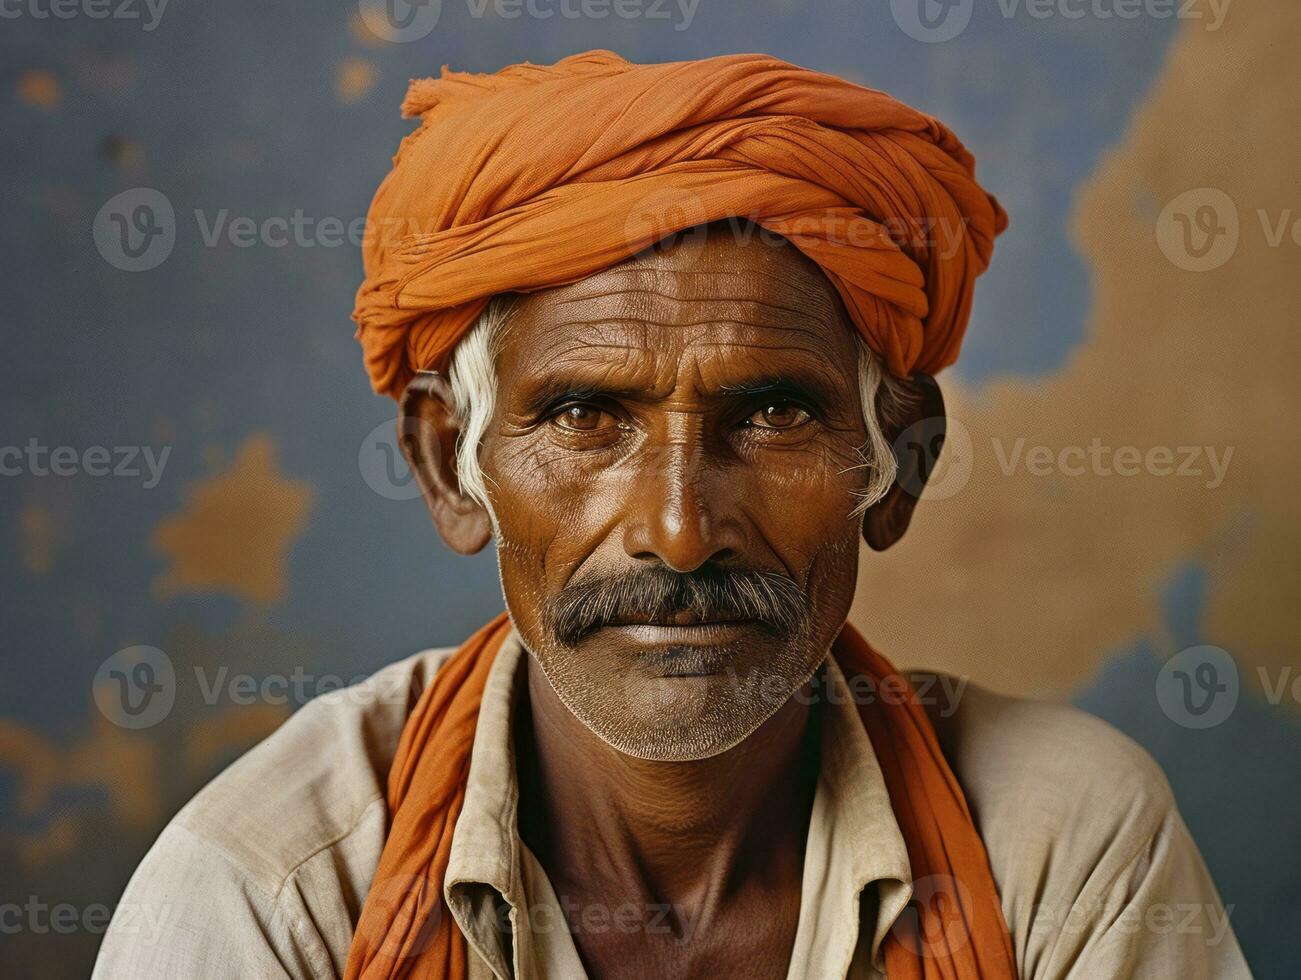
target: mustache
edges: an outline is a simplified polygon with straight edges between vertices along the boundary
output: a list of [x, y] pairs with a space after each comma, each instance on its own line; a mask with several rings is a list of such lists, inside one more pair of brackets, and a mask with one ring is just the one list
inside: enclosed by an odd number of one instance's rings
[[549, 605], [545, 618], [552, 634], [562, 645], [572, 646], [594, 630], [619, 622], [670, 622], [675, 613], [693, 612], [699, 621], [756, 620], [781, 635], [791, 635], [803, 627], [807, 617], [805, 593], [798, 583], [784, 572], [730, 568], [710, 564], [684, 574], [660, 566], [643, 568], [566, 587]]

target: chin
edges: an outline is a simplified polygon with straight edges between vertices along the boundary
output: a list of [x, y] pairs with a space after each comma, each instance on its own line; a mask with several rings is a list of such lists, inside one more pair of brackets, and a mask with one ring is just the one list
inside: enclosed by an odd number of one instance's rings
[[755, 731], [781, 706], [785, 698], [769, 705], [739, 689], [735, 675], [711, 674], [682, 676], [639, 678], [635, 685], [630, 684], [620, 711], [602, 718], [579, 718], [601, 739], [625, 755], [651, 761], [676, 762], [696, 761], [719, 755], [741, 743]]
[[699, 761], [723, 754], [741, 743], [754, 730], [743, 732], [723, 732], [714, 727], [685, 725], [639, 730], [623, 729], [615, 733], [596, 733], [613, 748], [625, 755], [642, 760], [654, 762], [677, 763]]

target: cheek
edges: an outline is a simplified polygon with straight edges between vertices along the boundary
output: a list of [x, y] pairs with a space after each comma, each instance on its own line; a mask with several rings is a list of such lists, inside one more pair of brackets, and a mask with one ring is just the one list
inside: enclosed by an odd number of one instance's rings
[[856, 586], [860, 540], [856, 527], [848, 533], [842, 532], [827, 539], [815, 554], [810, 565], [807, 589], [810, 600], [810, 610], [815, 621], [815, 630], [825, 641], [829, 641], [845, 622], [852, 604]]
[[747, 468], [748, 486], [739, 489], [753, 520], [773, 541], [811, 558], [830, 543], [845, 538], [856, 540], [861, 522], [853, 513], [867, 484], [867, 472], [863, 467], [863, 459], [851, 446], [836, 444], [813, 444], [798, 450], [768, 453]]
[[579, 453], [558, 445], [539, 432], [523, 436], [500, 437], [492, 442], [483, 455], [484, 472], [503, 534], [512, 543], [545, 554], [547, 566], [567, 576], [573, 565], [584, 558], [618, 521], [629, 495], [639, 484], [639, 470], [628, 452]]
[[480, 458], [493, 505], [497, 534], [496, 545], [504, 592], [512, 615], [527, 640], [541, 628], [541, 613], [547, 596], [563, 587], [574, 569], [582, 562], [601, 535], [600, 523], [590, 513], [593, 504], [607, 498], [592, 476], [576, 472], [573, 466], [562, 466], [528, 439], [500, 439]]
[[807, 595], [813, 633], [822, 642], [828, 642], [846, 621], [856, 586], [862, 519], [853, 515], [868, 482], [861, 455], [849, 443], [812, 446], [777, 458], [771, 453], [766, 466], [756, 471], [748, 509], [752, 520], [783, 563], [800, 581]]

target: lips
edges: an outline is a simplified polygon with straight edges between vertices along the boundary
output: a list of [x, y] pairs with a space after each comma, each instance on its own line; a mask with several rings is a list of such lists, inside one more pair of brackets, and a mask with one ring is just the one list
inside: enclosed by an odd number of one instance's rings
[[752, 623], [752, 620], [730, 619], [704, 619], [695, 610], [683, 609], [664, 615], [647, 614], [643, 616], [633, 614], [617, 615], [608, 622], [609, 626], [617, 627], [632, 626], [649, 626], [665, 628], [699, 627], [745, 625]]
[[620, 634], [632, 644], [650, 649], [669, 649], [678, 650], [711, 648], [717, 650], [728, 647], [748, 638], [752, 639], [759, 624], [754, 621], [728, 621], [724, 622], [700, 622], [683, 625], [677, 624], [645, 623], [610, 624], [607, 628]]

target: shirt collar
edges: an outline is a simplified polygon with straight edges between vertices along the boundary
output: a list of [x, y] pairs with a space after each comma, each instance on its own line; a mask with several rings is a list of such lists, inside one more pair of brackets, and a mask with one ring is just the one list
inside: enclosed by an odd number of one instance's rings
[[[843, 674], [833, 657], [827, 656], [816, 691], [823, 696], [821, 766], [807, 838], [799, 922], [793, 950], [791, 976], [844, 976], [859, 944], [860, 930], [871, 930], [871, 960], [879, 966], [881, 941], [911, 898], [911, 873], [905, 845], [892, 810], [881, 770]], [[567, 932], [550, 930], [544, 938], [531, 935], [517, 819], [518, 785], [512, 721], [516, 699], [526, 695], [526, 650], [514, 629], [499, 651], [485, 684], [472, 750], [464, 802], [454, 832], [444, 889], [447, 905], [468, 942], [501, 978], [515, 976], [518, 963], [553, 958], [534, 948], [535, 941], [573, 943]], [[860, 895], [875, 883], [873, 903], [860, 909]]]
[[527, 696], [523, 646], [514, 628], [500, 649], [486, 679], [473, 741], [465, 797], [454, 831], [444, 886], [446, 903], [468, 943], [486, 960], [499, 977], [514, 977], [512, 947], [515, 934], [521, 927], [519, 911], [525, 907], [517, 817], [519, 791], [512, 721], [517, 696]]

